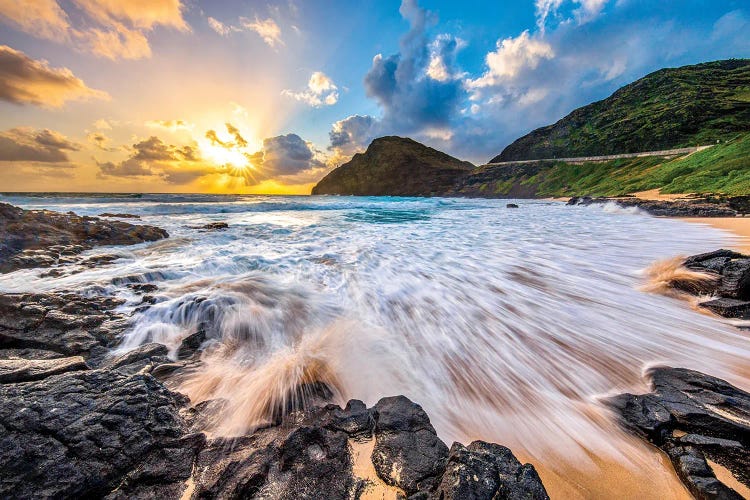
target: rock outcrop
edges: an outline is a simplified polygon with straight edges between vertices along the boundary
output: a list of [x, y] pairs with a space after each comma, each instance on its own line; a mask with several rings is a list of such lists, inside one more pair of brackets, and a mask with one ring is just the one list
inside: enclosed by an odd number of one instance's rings
[[705, 274], [705, 279], [683, 281], [679, 279], [674, 279], [671, 284], [675, 288], [692, 294], [710, 297], [700, 302], [699, 305], [721, 316], [732, 318], [750, 319], [750, 257], [730, 250], [721, 249], [715, 251], [688, 257], [683, 263], [685, 268]]
[[575, 196], [568, 200], [567, 205], [585, 205], [614, 203], [624, 208], [629, 208], [633, 207], [655, 216], [676, 217], [732, 217], [739, 215], [737, 211], [731, 208], [725, 200], [715, 200], [704, 198], [697, 198], [690, 200], [667, 201], [647, 200], [634, 197], [600, 197], [594, 198], [587, 196]]
[[104, 220], [94, 217], [79, 216], [71, 212], [64, 214], [51, 211], [26, 210], [4, 203], [0, 203], [0, 273], [7, 273], [19, 269], [37, 267], [48, 267], [61, 263], [73, 262], [77, 254], [99, 245], [128, 245], [157, 240], [168, 237], [166, 230], [146, 225], [137, 225], [115, 220]]
[[717, 469], [724, 468], [733, 476], [733, 480], [750, 488], [750, 395], [723, 380], [694, 371], [680, 368], [660, 367], [651, 370], [648, 375], [654, 391], [644, 395], [623, 394], [610, 399], [609, 404], [621, 417], [623, 425], [629, 430], [657, 446], [668, 455], [679, 477], [695, 497], [701, 499], [739, 499], [744, 498], [730, 486], [716, 477], [724, 475]]
[[390, 136], [376, 139], [370, 144], [365, 153], [358, 153], [348, 162], [335, 169], [322, 179], [312, 190], [313, 195], [328, 194], [374, 196], [441, 196], [452, 190], [459, 179], [468, 174], [475, 166], [471, 163], [459, 160], [408, 138]]
[[424, 409], [402, 396], [384, 398], [371, 408], [353, 399], [344, 408], [324, 402], [311, 408], [294, 410], [277, 418], [274, 424], [233, 439], [209, 438], [200, 430], [211, 414], [212, 401], [191, 408], [188, 399], [164, 385], [175, 371], [195, 363], [206, 335], [200, 330], [184, 340], [175, 360], [169, 358], [166, 346], [151, 343], [115, 356], [111, 352], [126, 328], [128, 319], [113, 311], [120, 301], [109, 298], [84, 298], [74, 294], [0, 295], [0, 495], [4, 498], [308, 498], [343, 499], [358, 498], [366, 492], [386, 491], [403, 498], [548, 499], [547, 494], [533, 466], [521, 464], [506, 447], [478, 441], [465, 447], [457, 443], [450, 449], [439, 439]]

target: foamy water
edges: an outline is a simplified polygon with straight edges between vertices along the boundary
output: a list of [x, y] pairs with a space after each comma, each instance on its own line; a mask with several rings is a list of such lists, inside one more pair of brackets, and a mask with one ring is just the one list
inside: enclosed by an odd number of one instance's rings
[[[371, 405], [384, 395], [404, 394], [424, 406], [443, 441], [481, 439], [509, 445], [519, 456], [536, 464], [559, 495], [599, 496], [607, 491], [606, 481], [620, 481], [619, 491], [653, 498], [685, 495], [662, 460], [639, 442], [622, 433], [599, 399], [607, 394], [647, 390], [640, 376], [646, 366], [659, 363], [698, 369], [750, 389], [748, 336], [713, 317], [695, 312], [684, 300], [644, 292], [645, 270], [656, 260], [711, 250], [732, 244], [729, 234], [709, 228], [607, 207], [567, 207], [560, 203], [519, 201], [520, 209], [505, 209], [506, 200], [418, 199], [336, 197], [245, 197], [145, 195], [141, 198], [4, 198], [17, 205], [94, 215], [108, 211], [142, 215], [141, 222], [167, 228], [170, 239], [134, 247], [95, 249], [89, 254], [114, 253], [122, 257], [111, 265], [52, 279], [39, 277], [43, 271], [27, 270], [0, 276], [0, 291], [78, 290], [88, 294], [113, 294], [131, 301], [122, 308], [133, 309], [137, 301], [122, 281], [153, 282], [159, 286], [157, 305], [135, 316], [120, 351], [156, 340], [176, 351], [181, 339], [201, 328], [210, 337], [201, 366], [174, 379], [173, 384], [197, 402], [219, 398], [226, 400], [205, 429], [215, 434], [236, 435], [253, 429], [305, 395], [316, 381], [325, 383], [337, 403], [355, 397]], [[230, 224], [225, 231], [204, 232], [188, 227], [219, 221]]]

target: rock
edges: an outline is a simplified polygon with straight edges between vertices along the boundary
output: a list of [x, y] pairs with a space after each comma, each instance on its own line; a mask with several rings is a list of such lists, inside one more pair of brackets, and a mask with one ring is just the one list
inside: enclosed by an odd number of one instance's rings
[[721, 249], [716, 251], [690, 256], [684, 261], [684, 265], [690, 269], [701, 271], [711, 271], [721, 275], [723, 268], [730, 260], [745, 257], [741, 254], [730, 250]]
[[98, 215], [100, 216], [98, 217], [118, 218], [135, 219], [139, 219], [142, 218], [138, 215], [131, 214], [125, 213], [110, 213], [106, 212]]
[[742, 497], [728, 486], [718, 480], [707, 459], [726, 467], [740, 483], [750, 487], [750, 395], [723, 380], [694, 371], [680, 368], [660, 367], [649, 371], [653, 392], [643, 395], [623, 394], [610, 399], [608, 403], [620, 416], [625, 428], [656, 445], [668, 455], [679, 477], [696, 498], [738, 499]]
[[0, 360], [0, 383], [11, 383], [32, 381], [41, 379], [64, 372], [88, 369], [82, 356], [72, 356], [74, 357], [47, 359], [8, 359]]
[[107, 221], [93, 217], [79, 216], [71, 213], [65, 214], [44, 210], [38, 211], [26, 210], [4, 203], [0, 203], [0, 273], [6, 273], [25, 268], [44, 267], [72, 262], [75, 255], [99, 245], [128, 245], [161, 239], [168, 237], [167, 232], [159, 228], [146, 225], [135, 225], [121, 221]]
[[224, 222], [213, 222], [209, 223], [199, 226], [188, 226], [188, 228], [208, 231], [221, 230], [227, 229], [230, 226]]
[[206, 339], [206, 334], [205, 330], [200, 330], [183, 339], [181, 344], [177, 352], [178, 359], [184, 359], [193, 356], [200, 348], [203, 343]]
[[729, 207], [734, 210], [739, 214], [744, 215], [750, 213], [750, 196], [735, 196], [733, 197], [729, 197], [727, 200]]
[[154, 343], [148, 343], [140, 346], [133, 350], [117, 356], [107, 358], [101, 365], [101, 368], [105, 369], [122, 371], [126, 373], [138, 373], [148, 366], [165, 363], [169, 362], [167, 347], [162, 344]]
[[508, 203], [507, 205], [506, 203], [506, 208], [518, 208], [520, 207], [516, 204], [512, 203]]
[[721, 280], [718, 292], [722, 297], [738, 299], [750, 299], [750, 258], [743, 258], [728, 261], [724, 265], [721, 272]]
[[481, 441], [475, 441], [467, 447], [455, 442], [450, 450], [446, 468], [436, 492], [436, 497], [442, 500], [455, 500], [485, 498], [502, 499], [527, 499], [540, 500], [549, 498], [535, 469], [530, 464], [522, 465], [509, 449], [502, 446]]
[[0, 349], [34, 349], [55, 352], [65, 356], [82, 356], [94, 365], [106, 355], [108, 348], [113, 346], [126, 327], [125, 320], [122, 316], [110, 311], [122, 301], [106, 297], [85, 298], [75, 294], [12, 294], [0, 295]]
[[0, 482], [0, 495], [6, 498], [64, 498], [100, 497], [117, 489], [126, 475], [148, 461], [154, 454], [170, 447], [187, 432], [178, 409], [187, 403], [185, 398], [169, 391], [147, 374], [127, 376], [114, 371], [95, 370], [57, 375], [40, 381], [0, 386], [0, 468], [3, 478]]
[[699, 306], [705, 308], [718, 315], [729, 318], [742, 318], [750, 316], [750, 301], [746, 301], [724, 297], [699, 303]]
[[376, 442], [372, 459], [378, 475], [388, 484], [396, 486], [411, 495], [420, 491], [431, 490], [436, 486], [444, 469], [448, 455], [448, 448], [437, 436], [425, 412], [420, 407], [402, 396], [381, 399], [374, 408], [376, 423], [374, 432]]

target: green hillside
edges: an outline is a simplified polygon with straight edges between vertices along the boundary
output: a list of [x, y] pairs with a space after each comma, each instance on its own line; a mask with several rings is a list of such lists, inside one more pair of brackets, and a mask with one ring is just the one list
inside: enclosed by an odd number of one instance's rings
[[541, 162], [519, 165], [480, 167], [464, 180], [456, 193], [480, 196], [512, 196], [535, 197], [584, 195], [599, 196], [615, 196], [659, 188], [662, 193], [708, 193], [732, 195], [750, 195], [750, 133], [740, 135], [726, 142], [686, 156], [670, 160], [658, 157], [644, 157], [578, 164], [569, 164], [561, 162]]
[[608, 98], [577, 109], [556, 123], [536, 130], [508, 145], [492, 162], [592, 156], [662, 150], [681, 147], [712, 144], [750, 130], [750, 59], [733, 59], [657, 71], [620, 89]]

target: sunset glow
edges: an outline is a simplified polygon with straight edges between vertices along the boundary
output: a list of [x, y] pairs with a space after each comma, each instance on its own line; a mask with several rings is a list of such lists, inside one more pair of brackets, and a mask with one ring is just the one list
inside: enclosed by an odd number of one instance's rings
[[473, 0], [459, 4], [439, 0], [367, 1], [361, 3], [299, 2], [182, 1], [0, 0], [0, 166], [3, 170], [1, 191], [116, 191], [278, 193], [307, 194], [317, 181], [381, 135], [407, 136], [480, 166], [514, 139], [659, 68], [748, 55], [750, 15], [743, 1], [716, 1], [709, 10], [688, 6], [675, 10], [649, 1], [523, 0], [493, 4]]

